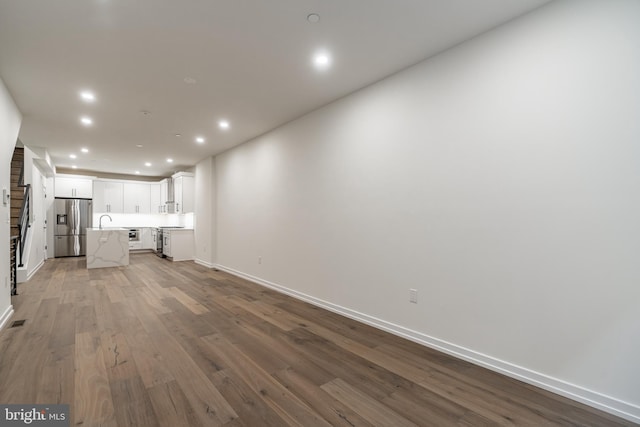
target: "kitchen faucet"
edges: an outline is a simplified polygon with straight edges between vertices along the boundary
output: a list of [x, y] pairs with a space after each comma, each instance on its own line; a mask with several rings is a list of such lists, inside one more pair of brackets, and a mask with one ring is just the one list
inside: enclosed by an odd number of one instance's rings
[[108, 217], [110, 221], [111, 222], [112, 222], [112, 218], [108, 215], [106, 214], [104, 214], [100, 216], [99, 221], [99, 229], [102, 229], [102, 221], [103, 217]]

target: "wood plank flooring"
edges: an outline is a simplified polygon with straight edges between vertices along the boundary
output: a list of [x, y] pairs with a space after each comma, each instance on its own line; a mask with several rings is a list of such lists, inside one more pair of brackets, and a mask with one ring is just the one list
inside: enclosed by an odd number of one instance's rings
[[12, 300], [16, 311], [12, 320], [27, 319], [24, 326], [0, 331], [0, 403], [70, 403], [72, 425], [136, 427], [153, 426], [353, 426], [543, 425], [624, 426], [632, 423], [345, 318], [272, 291], [230, 275], [187, 262], [172, 263], [150, 254], [132, 254], [129, 267], [86, 270], [84, 258], [50, 259], [31, 281], [18, 286], [19, 295]]

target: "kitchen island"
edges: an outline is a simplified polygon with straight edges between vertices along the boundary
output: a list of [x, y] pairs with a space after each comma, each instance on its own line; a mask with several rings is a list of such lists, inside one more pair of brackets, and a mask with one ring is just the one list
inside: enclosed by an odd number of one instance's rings
[[124, 266], [129, 265], [129, 230], [122, 228], [87, 228], [87, 251], [86, 255], [87, 265], [87, 269]]

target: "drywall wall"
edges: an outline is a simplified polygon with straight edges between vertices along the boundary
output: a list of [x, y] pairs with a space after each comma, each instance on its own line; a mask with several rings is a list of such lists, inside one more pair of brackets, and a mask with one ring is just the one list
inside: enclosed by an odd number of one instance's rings
[[27, 278], [30, 278], [42, 265], [46, 257], [45, 245], [46, 243], [46, 226], [45, 222], [47, 218], [47, 201], [45, 198], [47, 181], [46, 177], [42, 174], [35, 162], [40, 157], [29, 148], [24, 146], [25, 172], [25, 183], [31, 185], [30, 226], [28, 233], [27, 257], [24, 259], [27, 269]]
[[[217, 264], [223, 268], [319, 304], [636, 421], [640, 421], [640, 285], [640, 119], [640, 25], [640, 3], [634, 0], [553, 2], [535, 12], [386, 79], [216, 157], [217, 213]], [[418, 290], [418, 304], [409, 303], [409, 288]], [[331, 70], [332, 74], [349, 65], [346, 57]]]
[[[10, 192], [10, 162], [17, 139], [22, 117], [10, 94], [6, 88], [3, 82], [0, 78], [0, 193], [5, 189]], [[10, 206], [0, 201], [0, 329], [12, 313], [10, 290], [9, 246], [10, 228]]]
[[46, 214], [48, 226], [46, 232], [46, 239], [47, 243], [46, 256], [47, 259], [54, 258], [55, 254], [54, 239], [55, 226], [54, 225], [56, 221], [55, 212], [55, 205], [54, 203], [55, 199], [54, 195], [55, 181], [55, 177], [48, 177], [46, 180], [47, 196], [45, 204]]
[[194, 222], [195, 250], [196, 252], [195, 259], [197, 263], [207, 266], [212, 267], [215, 261], [215, 170], [215, 161], [213, 157], [209, 157], [198, 163], [195, 168], [195, 209]]

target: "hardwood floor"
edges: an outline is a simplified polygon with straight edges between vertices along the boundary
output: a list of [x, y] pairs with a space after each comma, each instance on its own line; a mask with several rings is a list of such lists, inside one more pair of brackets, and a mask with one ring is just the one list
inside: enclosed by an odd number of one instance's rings
[[315, 426], [580, 425], [601, 426], [634, 425], [621, 419], [293, 299], [222, 272], [214, 271], [190, 262], [171, 263], [152, 254], [134, 254], [129, 267], [86, 270], [83, 258], [50, 259], [30, 282], [21, 284], [13, 301], [16, 311], [12, 320], [27, 319], [24, 326], [0, 331], [0, 403], [70, 403], [73, 425], [92, 426]]

